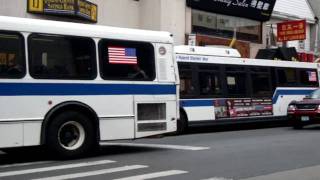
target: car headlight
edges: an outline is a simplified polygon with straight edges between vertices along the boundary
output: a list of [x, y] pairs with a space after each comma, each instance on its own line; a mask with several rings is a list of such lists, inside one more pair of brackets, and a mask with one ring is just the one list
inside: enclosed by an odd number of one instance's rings
[[290, 111], [295, 111], [296, 110], [296, 106], [294, 105], [289, 105], [287, 110]]

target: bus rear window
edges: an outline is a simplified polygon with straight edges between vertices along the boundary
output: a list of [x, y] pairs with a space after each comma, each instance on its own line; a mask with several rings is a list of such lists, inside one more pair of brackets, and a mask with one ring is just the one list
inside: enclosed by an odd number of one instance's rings
[[24, 40], [23, 36], [17, 33], [7, 32], [0, 32], [0, 78], [20, 79], [20, 78], [24, 77], [25, 73], [25, 59]]
[[316, 70], [308, 69], [306, 70], [300, 70], [300, 74], [299, 72], [300, 78], [300, 82], [303, 86], [307, 86], [316, 87], [318, 86], [318, 79], [317, 72]]

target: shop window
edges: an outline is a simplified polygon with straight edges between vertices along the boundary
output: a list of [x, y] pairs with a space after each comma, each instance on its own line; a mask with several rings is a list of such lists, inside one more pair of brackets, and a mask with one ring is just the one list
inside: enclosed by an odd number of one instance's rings
[[231, 16], [223, 15], [212, 13], [196, 10], [192, 10], [192, 32], [195, 33], [214, 35], [219, 37], [232, 38], [236, 28], [237, 39], [242, 40], [258, 43], [261, 43], [262, 35], [262, 24], [261, 22], [243, 18]]
[[96, 76], [96, 65], [95, 44], [93, 40], [89, 38], [66, 36], [62, 36], [42, 34], [32, 34], [29, 38], [28, 43], [29, 41], [30, 72], [31, 76], [37, 79], [81, 79], [79, 80], [94, 79]]
[[25, 73], [25, 53], [24, 40], [23, 36], [18, 33], [10, 32], [2, 32], [1, 30], [0, 35], [0, 78], [4, 78], [17, 79], [24, 77]]
[[155, 61], [154, 48], [152, 44], [143, 42], [124, 41], [112, 40], [102, 40], [99, 44], [99, 49], [101, 70], [100, 71], [102, 78], [108, 80], [130, 80], [151, 81], [155, 79]]

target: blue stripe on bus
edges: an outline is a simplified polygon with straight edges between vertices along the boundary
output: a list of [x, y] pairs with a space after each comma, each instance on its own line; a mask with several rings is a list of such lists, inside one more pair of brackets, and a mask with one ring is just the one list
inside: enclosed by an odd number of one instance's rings
[[[286, 95], [309, 95], [311, 92], [315, 90], [316, 89], [277, 89], [272, 99], [272, 103], [275, 104], [276, 104], [279, 98], [280, 97]], [[210, 106], [214, 106], [214, 99], [208, 100], [195, 100], [189, 99], [187, 100], [181, 100], [180, 102], [180, 106], [183, 107], [199, 107]], [[237, 98], [232, 98], [235, 99]]]
[[278, 99], [279, 99], [280, 96], [287, 95], [308, 95], [313, 91], [316, 89], [279, 89], [281, 90], [276, 90], [276, 91], [272, 99], [272, 103], [275, 104], [276, 104]]
[[56, 96], [79, 95], [157, 95], [176, 94], [176, 85], [158, 85], [124, 84], [91, 84], [69, 83], [0, 83], [0, 96], [29, 96], [33, 95], [38, 96], [48, 96], [46, 95]]
[[209, 106], [213, 106], [214, 104], [214, 100], [181, 100], [180, 102], [180, 106], [183, 107], [198, 107]]

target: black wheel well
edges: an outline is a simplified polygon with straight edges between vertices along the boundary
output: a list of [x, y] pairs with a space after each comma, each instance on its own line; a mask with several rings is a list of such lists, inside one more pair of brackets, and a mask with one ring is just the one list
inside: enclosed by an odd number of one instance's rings
[[61, 103], [52, 108], [46, 115], [42, 124], [41, 135], [41, 143], [42, 145], [46, 143], [46, 131], [51, 122], [57, 115], [67, 111], [75, 111], [80, 113], [88, 117], [93, 123], [96, 133], [97, 141], [98, 141], [100, 137], [99, 124], [99, 119], [95, 111], [89, 106], [85, 104], [80, 102], [73, 101], [71, 102], [67, 102]]
[[[186, 111], [185, 112], [184, 108], [180, 107], [180, 117], [182, 113], [186, 118], [185, 120], [188, 122], [188, 117]], [[181, 120], [181, 117], [180, 118]]]

